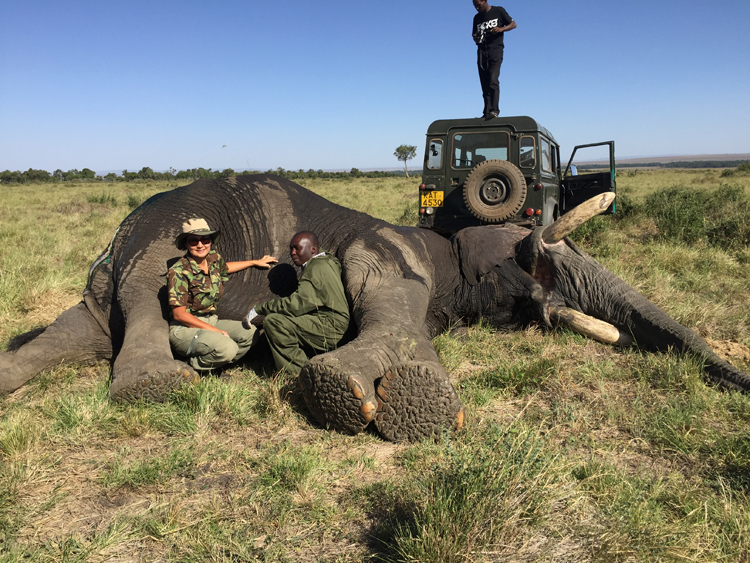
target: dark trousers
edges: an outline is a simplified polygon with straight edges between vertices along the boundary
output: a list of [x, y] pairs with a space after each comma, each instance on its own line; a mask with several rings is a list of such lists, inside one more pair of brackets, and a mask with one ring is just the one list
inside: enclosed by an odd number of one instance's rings
[[487, 50], [480, 47], [477, 52], [477, 63], [481, 87], [483, 93], [484, 105], [483, 116], [488, 117], [491, 112], [499, 114], [499, 96], [500, 92], [499, 81], [500, 70], [503, 59], [503, 49], [497, 49]]

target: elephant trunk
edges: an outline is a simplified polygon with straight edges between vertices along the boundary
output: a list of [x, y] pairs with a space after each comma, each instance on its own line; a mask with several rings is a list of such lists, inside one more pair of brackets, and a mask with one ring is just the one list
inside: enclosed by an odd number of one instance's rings
[[551, 245], [542, 244], [536, 263], [535, 278], [548, 280], [545, 289], [549, 294], [549, 303], [553, 306], [565, 306], [609, 323], [621, 331], [631, 335], [637, 345], [651, 350], [664, 351], [672, 349], [684, 354], [691, 354], [703, 359], [706, 374], [718, 384], [727, 388], [746, 391], [750, 390], [750, 377], [717, 356], [703, 339], [690, 329], [680, 324], [622, 280], [576, 248], [572, 241], [567, 240]]

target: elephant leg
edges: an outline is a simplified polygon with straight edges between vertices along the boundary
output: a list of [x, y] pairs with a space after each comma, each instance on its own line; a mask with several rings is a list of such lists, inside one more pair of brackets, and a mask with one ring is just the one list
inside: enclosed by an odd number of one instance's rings
[[83, 303], [79, 303], [61, 314], [57, 319], [40, 334], [14, 351], [0, 353], [0, 394], [13, 392], [42, 371], [63, 363], [82, 362], [91, 362], [112, 358], [112, 343]]
[[123, 345], [114, 363], [109, 393], [111, 398], [118, 401], [132, 401], [143, 398], [158, 402], [166, 400], [172, 390], [186, 383], [192, 383], [198, 381], [198, 375], [192, 368], [183, 362], [174, 359], [170, 348], [168, 322], [163, 318], [161, 308], [157, 302], [151, 307], [142, 306], [127, 313]]
[[[365, 286], [355, 300], [354, 315], [359, 327], [358, 338], [337, 350], [313, 358], [303, 366], [299, 380], [303, 395], [310, 411], [318, 421], [339, 431], [354, 434], [360, 432], [376, 417], [378, 406], [377, 388], [386, 373], [420, 373], [420, 365], [423, 373], [437, 374], [426, 384], [431, 385], [442, 378], [447, 383], [447, 375], [439, 363], [433, 348], [427, 339], [420, 337], [429, 301], [429, 289], [421, 280], [390, 277]], [[400, 435], [405, 440], [433, 434], [433, 427], [451, 424], [460, 407], [457, 397], [450, 405], [458, 405], [452, 413], [444, 413], [446, 420], [436, 421], [433, 414], [426, 415], [422, 430], [409, 433], [389, 429], [388, 421], [383, 421], [383, 428], [393, 436]], [[413, 375], [407, 384], [396, 385], [387, 404], [396, 412], [402, 404], [411, 406], [408, 400], [399, 400], [401, 393], [409, 393], [418, 387], [419, 375]], [[409, 423], [394, 422], [393, 428], [401, 428]], [[431, 413], [434, 407], [429, 404], [424, 412]], [[413, 418], [420, 418], [420, 413], [416, 412]], [[446, 392], [437, 392], [437, 396]]]
[[314, 357], [303, 366], [298, 379], [304, 400], [313, 417], [322, 424], [348, 434], [358, 434], [373, 420], [377, 406], [377, 398], [375, 392], [376, 381], [381, 375], [376, 361], [367, 362], [378, 354], [371, 346], [355, 341], [337, 350]]
[[463, 425], [464, 413], [462, 404], [429, 339], [425, 337], [420, 339], [414, 360], [392, 366], [379, 380], [376, 391], [378, 402], [375, 425], [381, 435], [392, 442], [415, 441], [439, 435], [445, 429], [459, 429]]

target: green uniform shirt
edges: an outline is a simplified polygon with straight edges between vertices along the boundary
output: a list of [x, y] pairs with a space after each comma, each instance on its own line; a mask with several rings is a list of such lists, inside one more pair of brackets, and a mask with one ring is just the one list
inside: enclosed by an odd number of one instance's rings
[[228, 279], [228, 268], [222, 257], [212, 249], [206, 257], [208, 264], [208, 274], [203, 272], [193, 258], [187, 254], [177, 262], [169, 269], [167, 282], [168, 290], [168, 300], [170, 307], [186, 307], [188, 312], [194, 315], [206, 315], [215, 314], [218, 302], [224, 293], [224, 284]]
[[311, 258], [306, 264], [299, 280], [297, 290], [290, 296], [273, 299], [255, 306], [256, 312], [261, 315], [267, 315], [271, 313], [278, 313], [294, 317], [312, 314], [332, 321], [338, 326], [347, 326], [349, 319], [349, 308], [341, 278], [341, 266], [338, 260], [333, 256], [325, 254]]

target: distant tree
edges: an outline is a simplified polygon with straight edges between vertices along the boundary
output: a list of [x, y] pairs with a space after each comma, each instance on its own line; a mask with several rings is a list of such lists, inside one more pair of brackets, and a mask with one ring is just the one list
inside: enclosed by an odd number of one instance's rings
[[18, 171], [14, 171], [6, 170], [0, 173], [0, 183], [19, 183], [22, 179], [21, 173]]
[[109, 181], [113, 182], [117, 180], [117, 176], [114, 172], [110, 172], [105, 176], [103, 178], [104, 181]]
[[37, 170], [30, 168], [27, 171], [22, 173], [21, 176], [24, 183], [29, 182], [46, 182], [50, 180], [50, 175], [47, 171], [43, 170]]
[[56, 181], [62, 181], [63, 179], [64, 173], [61, 169], [57, 169], [53, 172], [52, 176], [55, 182]]
[[405, 175], [408, 179], [409, 177], [407, 166], [407, 161], [415, 157], [416, 155], [416, 146], [406, 145], [402, 145], [397, 147], [394, 153], [398, 160], [404, 162]]
[[92, 170], [87, 168], [85, 168], [80, 172], [80, 176], [82, 179], [89, 180], [94, 180], [96, 175], [95, 171]]
[[71, 181], [76, 180], [80, 178], [80, 172], [76, 169], [72, 169], [68, 171], [63, 173], [63, 180], [66, 181]]
[[155, 178], [155, 174], [153, 170], [149, 167], [143, 167], [137, 174], [137, 178], [146, 180]]

